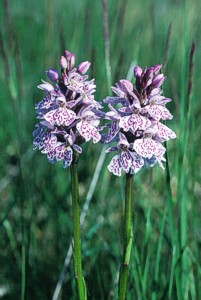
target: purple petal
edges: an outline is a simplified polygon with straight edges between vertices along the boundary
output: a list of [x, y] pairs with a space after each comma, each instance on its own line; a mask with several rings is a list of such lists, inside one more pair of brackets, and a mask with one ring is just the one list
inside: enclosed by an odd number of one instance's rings
[[90, 62], [86, 61], [81, 63], [77, 66], [79, 67], [77, 68], [79, 73], [84, 74], [87, 72], [91, 64]]
[[165, 74], [158, 74], [153, 77], [152, 85], [154, 88], [158, 88], [161, 87], [161, 86], [165, 80], [167, 78], [163, 75]]
[[72, 146], [74, 150], [80, 154], [82, 153], [82, 148], [76, 144], [73, 144]]
[[134, 76], [137, 78], [141, 77], [142, 73], [142, 68], [138, 66], [137, 65], [134, 69]]
[[64, 158], [63, 167], [66, 168], [70, 166], [72, 162], [73, 156], [73, 152], [71, 148], [72, 147], [68, 147], [65, 151], [64, 154]]
[[44, 83], [37, 86], [38, 88], [47, 92], [52, 92], [54, 89], [54, 87], [49, 83], [42, 80], [43, 82]]
[[128, 93], [128, 94], [132, 93], [133, 89], [133, 85], [130, 81], [123, 79], [121, 80], [116, 84], [118, 88], [126, 94]]
[[104, 103], [109, 104], [117, 104], [121, 103], [122, 105], [129, 104], [128, 100], [126, 98], [116, 97], [111, 97], [109, 96], [104, 99], [103, 100]]
[[119, 126], [118, 122], [114, 122], [110, 125], [112, 126], [110, 127], [108, 132], [105, 136], [104, 141], [104, 143], [108, 143], [112, 141], [118, 133], [120, 129]]
[[59, 74], [57, 70], [50, 68], [46, 71], [46, 73], [48, 77], [51, 81], [55, 82], [59, 80]]
[[107, 153], [115, 151], [118, 151], [120, 149], [116, 146], [112, 146], [114, 147], [111, 147], [107, 149], [106, 150], [105, 152]]

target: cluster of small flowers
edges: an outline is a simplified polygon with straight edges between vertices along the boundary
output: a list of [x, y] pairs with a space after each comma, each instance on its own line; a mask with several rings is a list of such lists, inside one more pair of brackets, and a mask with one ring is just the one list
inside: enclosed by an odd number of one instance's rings
[[[53, 85], [45, 81], [37, 87], [45, 92], [45, 98], [36, 105], [37, 118], [40, 120], [33, 133], [34, 139], [34, 149], [38, 148], [43, 153], [47, 155], [48, 160], [52, 163], [63, 160], [63, 164], [64, 168], [70, 166], [73, 158], [73, 151], [80, 153], [82, 152], [81, 144], [85, 141], [88, 142], [91, 138], [95, 144], [100, 141], [106, 144], [117, 143], [105, 151], [110, 152], [117, 151], [117, 155], [114, 156], [108, 166], [108, 170], [115, 175], [120, 176], [122, 170], [132, 174], [136, 173], [144, 166], [153, 166], [158, 162], [159, 166], [163, 168], [165, 148], [161, 143], [176, 138], [176, 134], [160, 121], [172, 119], [172, 116], [165, 106], [172, 99], [166, 98], [162, 95], [161, 87], [165, 79], [164, 74], [159, 74], [162, 65], [156, 65], [143, 70], [138, 66], [134, 68], [134, 75], [136, 79], [135, 86], [129, 81], [124, 79], [119, 81], [112, 89], [117, 96], [104, 98], [103, 102], [108, 104], [109, 111], [104, 114], [101, 110], [102, 107], [100, 103], [94, 100], [94, 94], [96, 87], [94, 83], [94, 79], [88, 81], [88, 76], [84, 75], [90, 67], [90, 63], [88, 61], [80, 63], [77, 68], [74, 68], [75, 60], [75, 55], [66, 50], [60, 59], [61, 75], [54, 69], [48, 69], [46, 72], [48, 78], [55, 84]], [[110, 120], [110, 122], [101, 127], [99, 125], [101, 119]], [[100, 130], [106, 127], [108, 128], [108, 132], [103, 134], [101, 139]]]
[[162, 161], [165, 161], [164, 154], [166, 149], [161, 143], [176, 138], [176, 134], [165, 125], [160, 122], [163, 120], [172, 119], [173, 117], [165, 106], [171, 99], [163, 97], [161, 87], [165, 79], [164, 74], [158, 74], [161, 69], [162, 65], [156, 65], [143, 70], [138, 66], [134, 68], [134, 75], [136, 79], [135, 86], [129, 81], [123, 79], [116, 83], [116, 87], [112, 87], [113, 91], [118, 97], [108, 97], [102, 101], [108, 105], [110, 111], [105, 114], [105, 119], [112, 121], [106, 125], [109, 129], [102, 139], [105, 144], [115, 142], [116, 146], [110, 147], [106, 152], [118, 151], [118, 154], [114, 156], [108, 166], [108, 170], [115, 175], [121, 176], [122, 168], [125, 172], [133, 174], [138, 172], [145, 165], [153, 166], [158, 162], [159, 166], [163, 168]]
[[87, 82], [88, 76], [84, 75], [90, 67], [90, 63], [87, 61], [80, 63], [77, 68], [74, 68], [75, 60], [75, 55], [66, 50], [60, 59], [61, 75], [56, 69], [48, 69], [46, 73], [49, 79], [53, 82], [54, 86], [45, 81], [37, 87], [45, 91], [45, 98], [35, 106], [37, 117], [40, 120], [33, 133], [34, 139], [33, 143], [34, 149], [38, 148], [43, 153], [47, 155], [48, 160], [52, 163], [63, 160], [63, 167], [65, 168], [71, 165], [73, 157], [73, 150], [81, 154], [82, 150], [80, 146], [84, 141], [88, 142], [91, 138], [95, 144], [100, 141], [101, 137], [98, 129], [101, 114], [99, 110], [102, 106], [98, 102], [94, 100], [94, 94], [96, 87], [93, 79]]

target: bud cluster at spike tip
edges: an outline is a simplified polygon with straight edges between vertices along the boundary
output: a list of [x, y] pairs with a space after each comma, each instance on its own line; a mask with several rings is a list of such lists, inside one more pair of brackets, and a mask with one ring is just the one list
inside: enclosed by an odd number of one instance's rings
[[154, 166], [157, 162], [161, 168], [164, 168], [162, 162], [165, 161], [164, 155], [166, 150], [162, 143], [171, 139], [176, 138], [176, 134], [161, 122], [164, 120], [171, 120], [173, 117], [165, 106], [172, 99], [166, 98], [162, 95], [161, 87], [165, 79], [164, 74], [159, 74], [162, 65], [155, 65], [155, 66], [143, 69], [137, 65], [134, 69], [134, 76], [136, 80], [134, 86], [130, 81], [123, 79], [116, 83], [116, 87], [112, 87], [113, 92], [118, 96], [114, 97], [107, 97], [102, 101], [108, 105], [109, 111], [106, 113], [104, 118], [111, 121], [104, 126], [108, 128], [108, 132], [102, 136], [102, 141], [106, 144], [114, 142], [116, 144], [105, 151], [110, 152], [117, 151], [117, 153], [112, 159], [107, 169], [115, 175], [120, 176], [123, 169], [126, 173], [136, 174], [143, 166]]
[[82, 152], [81, 144], [86, 141], [87, 143], [91, 138], [95, 144], [102, 138], [99, 132], [99, 125], [102, 114], [100, 110], [102, 108], [99, 102], [95, 101], [93, 93], [95, 92], [96, 86], [94, 83], [94, 79], [88, 81], [88, 76], [84, 75], [90, 67], [90, 63], [87, 61], [80, 63], [77, 68], [74, 68], [75, 62], [75, 55], [66, 50], [65, 49], [64, 55], [60, 57], [60, 62], [61, 72], [51, 68], [46, 71], [47, 76], [54, 83], [51, 84], [42, 80], [42, 84], [38, 85], [39, 89], [43, 90], [45, 94], [43, 99], [38, 103], [35, 106], [37, 117], [39, 121], [33, 133], [34, 140], [33, 141], [34, 149], [38, 149], [43, 153], [47, 155], [49, 162], [53, 163], [59, 161], [63, 161], [63, 167], [65, 168], [71, 165], [73, 157], [73, 151], [80, 153]]

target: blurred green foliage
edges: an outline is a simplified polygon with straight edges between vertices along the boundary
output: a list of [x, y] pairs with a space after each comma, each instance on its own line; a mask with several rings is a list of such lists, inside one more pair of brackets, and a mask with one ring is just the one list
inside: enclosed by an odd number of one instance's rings
[[[38, 1], [22, 0], [15, 1], [1, 0], [0, 7], [1, 64], [0, 73], [1, 88], [0, 95], [0, 156], [0, 192], [1, 196], [0, 209], [0, 298], [7, 300], [21, 299], [21, 291], [25, 288], [27, 300], [43, 300], [52, 298], [72, 236], [70, 180], [70, 170], [63, 170], [60, 164], [50, 165], [44, 155], [32, 152], [32, 133], [35, 123], [34, 104], [44, 96], [36, 87], [41, 78], [47, 79], [44, 72], [48, 67], [59, 68], [59, 55], [66, 49], [76, 54], [77, 61], [88, 60], [92, 62], [90, 77], [95, 77], [97, 86], [96, 99], [101, 101], [108, 93], [105, 59], [101, 1], [83, 0]], [[127, 76], [131, 63], [144, 67], [164, 62], [165, 52], [167, 56], [166, 74], [168, 78], [164, 85], [165, 95], [175, 100], [168, 106], [175, 119], [169, 125], [178, 135], [177, 140], [168, 143], [169, 168], [164, 172], [157, 167], [152, 170], [144, 170], [135, 177], [133, 212], [134, 242], [132, 255], [127, 299], [201, 299], [201, 259], [200, 255], [201, 239], [201, 180], [200, 132], [201, 94], [201, 23], [200, 18], [201, 4], [200, 0], [143, 0], [108, 0], [108, 5], [112, 79], [112, 84]], [[90, 299], [116, 299], [117, 291], [117, 279], [122, 250], [122, 221], [125, 178], [116, 178], [109, 174], [106, 167], [110, 159], [109, 154], [105, 160], [82, 230], [83, 267]], [[89, 144], [85, 146], [79, 163], [80, 197], [83, 206], [102, 146]], [[59, 299], [76, 299], [72, 260], [69, 266]], [[196, 44], [194, 63], [193, 87], [190, 97], [187, 96], [190, 52], [192, 41]], [[168, 32], [171, 27], [169, 46], [165, 46]]]

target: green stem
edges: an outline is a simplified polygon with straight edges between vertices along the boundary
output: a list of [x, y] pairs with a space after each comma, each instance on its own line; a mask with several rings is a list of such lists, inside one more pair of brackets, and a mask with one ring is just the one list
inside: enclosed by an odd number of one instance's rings
[[124, 243], [123, 258], [120, 270], [119, 283], [119, 300], [124, 300], [126, 296], [127, 282], [130, 258], [132, 246], [133, 233], [132, 232], [132, 218], [131, 209], [132, 199], [133, 175], [128, 173], [127, 175], [126, 173], [126, 184], [125, 199], [125, 203], [124, 224]]
[[73, 160], [71, 166], [71, 177], [72, 199], [73, 220], [74, 240], [74, 267], [76, 283], [78, 295], [78, 299], [81, 300], [85, 300], [87, 299], [86, 292], [86, 287], [83, 275], [82, 274], [81, 252], [80, 221], [80, 212], [79, 201], [78, 180], [77, 167], [79, 155], [76, 151], [73, 155]]

